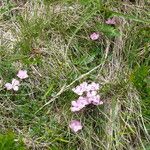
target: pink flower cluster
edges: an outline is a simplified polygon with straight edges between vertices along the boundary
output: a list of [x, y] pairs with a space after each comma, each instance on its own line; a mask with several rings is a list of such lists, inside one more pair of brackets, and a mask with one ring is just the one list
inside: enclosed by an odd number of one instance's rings
[[[19, 80], [13, 78], [11, 83], [7, 83], [6, 82], [5, 87], [7, 90], [11, 90], [18, 91], [19, 90], [20, 82]], [[26, 70], [19, 70], [17, 76], [17, 77], [21, 79], [25, 79], [28, 78], [28, 75]]]
[[[79, 111], [83, 108], [90, 104], [96, 105], [100, 105], [104, 103], [100, 100], [100, 96], [97, 94], [97, 90], [99, 90], [99, 84], [98, 84], [94, 82], [93, 82], [90, 84], [86, 83], [88, 82], [83, 82], [83, 83], [79, 85], [75, 88], [72, 89], [74, 92], [75, 93], [79, 95], [80, 96], [76, 101], [72, 101], [71, 111], [74, 112]], [[85, 94], [85, 96], [83, 96], [81, 95]]]
[[[96, 105], [100, 105], [104, 103], [100, 100], [100, 96], [97, 92], [99, 89], [99, 84], [98, 84], [94, 82], [93, 82], [89, 84], [86, 82], [84, 82], [82, 83], [76, 87], [71, 90], [78, 95], [79, 95], [79, 97], [76, 101], [72, 101], [71, 104], [71, 110], [72, 112], [76, 112], [79, 111], [85, 107], [90, 104]], [[72, 120], [69, 125], [69, 126], [72, 130], [72, 131], [76, 133], [76, 132], [80, 131], [83, 127], [80, 121], [76, 120]]]

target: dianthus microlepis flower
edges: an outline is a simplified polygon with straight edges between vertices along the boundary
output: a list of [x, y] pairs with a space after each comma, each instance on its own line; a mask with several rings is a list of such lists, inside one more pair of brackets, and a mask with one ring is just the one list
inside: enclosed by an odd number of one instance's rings
[[20, 82], [18, 80], [14, 79], [12, 79], [12, 83], [6, 83], [5, 86], [7, 90], [11, 90], [18, 91], [19, 89]]
[[82, 129], [83, 127], [80, 121], [76, 120], [72, 120], [69, 125], [69, 126], [74, 133], [75, 131], [75, 133]]
[[90, 39], [94, 41], [98, 39], [100, 36], [100, 34], [96, 32], [94, 32], [90, 35]]
[[87, 88], [86, 91], [94, 91], [99, 90], [99, 84], [94, 82], [90, 83], [92, 84], [87, 84], [89, 85], [85, 88]]
[[19, 70], [17, 76], [18, 77], [21, 79], [23, 79], [28, 78], [28, 75], [26, 70]]
[[85, 97], [80, 96], [77, 101], [72, 101], [71, 104], [72, 105], [71, 110], [73, 112], [79, 111], [87, 105], [89, 104], [89, 102], [87, 98]]
[[81, 95], [87, 90], [87, 86], [88, 86], [87, 82], [83, 82], [83, 83], [79, 85], [75, 88], [72, 89], [73, 92], [79, 95]]
[[106, 24], [115, 25], [116, 23], [116, 22], [115, 18], [110, 19], [109, 17], [105, 22]]
[[92, 93], [87, 93], [88, 100], [89, 104], [98, 105], [104, 104], [103, 103], [100, 98], [100, 96], [95, 94], [96, 93], [93, 94], [94, 91], [90, 92]]

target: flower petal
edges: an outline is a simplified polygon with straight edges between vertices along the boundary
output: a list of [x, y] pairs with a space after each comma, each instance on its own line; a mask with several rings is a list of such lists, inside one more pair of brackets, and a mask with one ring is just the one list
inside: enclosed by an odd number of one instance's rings
[[12, 84], [8, 83], [6, 83], [5, 86], [7, 90], [11, 90], [12, 88]]
[[17, 86], [13, 86], [13, 90], [16, 91], [20, 90], [19, 89], [19, 87]]
[[100, 37], [99, 33], [94, 32], [94, 34], [93, 32], [90, 36], [91, 40], [93, 40], [93, 41], [98, 39]]
[[18, 77], [21, 79], [23, 79], [28, 78], [28, 75], [26, 70], [19, 70], [17, 76]]
[[20, 84], [19, 80], [13, 79], [12, 80], [12, 86], [19, 86]]
[[77, 132], [83, 128], [83, 127], [80, 121], [76, 120], [72, 120], [69, 125], [69, 126], [72, 130], [72, 131], [76, 133]]

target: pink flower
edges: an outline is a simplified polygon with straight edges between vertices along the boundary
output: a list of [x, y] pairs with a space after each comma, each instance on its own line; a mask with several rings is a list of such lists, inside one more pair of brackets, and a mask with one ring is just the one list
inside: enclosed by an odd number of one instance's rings
[[81, 108], [82, 110], [81, 105], [80, 107], [76, 101], [72, 101], [71, 103], [72, 103], [71, 111], [73, 112], [80, 111]]
[[7, 90], [9, 90], [13, 89], [14, 91], [18, 91], [19, 87], [20, 84], [18, 80], [14, 79], [12, 79], [12, 83], [6, 83], [5, 86]]
[[92, 97], [97, 95], [97, 91], [89, 91], [91, 92], [87, 92], [87, 97]]
[[29, 78], [28, 77], [28, 75], [26, 70], [19, 70], [18, 74], [16, 75], [21, 79]]
[[69, 125], [69, 126], [72, 130], [72, 131], [76, 133], [77, 132], [83, 128], [83, 127], [80, 121], [76, 120], [72, 120]]
[[87, 90], [88, 91], [94, 91], [99, 90], [99, 84], [94, 82], [92, 82], [92, 83], [88, 85]]
[[91, 91], [93, 92], [89, 92], [87, 93], [88, 101], [89, 103], [95, 105], [100, 105], [104, 103], [100, 100], [100, 96], [98, 95], [97, 95], [96, 91]]
[[87, 82], [84, 82], [80, 84], [80, 86], [85, 92], [86, 90], [86, 88], [88, 84]]
[[88, 99], [85, 97], [80, 96], [77, 101], [72, 101], [71, 105], [72, 103], [71, 111], [74, 112], [79, 111], [85, 107], [85, 106], [89, 104]]
[[100, 100], [100, 96], [98, 95], [92, 97], [90, 97], [89, 100], [93, 105], [100, 105], [104, 103]]
[[73, 92], [79, 95], [81, 95], [86, 91], [88, 83], [87, 85], [87, 82], [84, 82], [82, 83], [75, 88], [72, 89]]
[[93, 32], [90, 36], [91, 40], [97, 40], [99, 37], [100, 36], [99, 33], [94, 32], [94, 34]]
[[115, 25], [116, 23], [115, 18], [110, 19], [110, 18], [105, 21], [106, 24]]
[[72, 89], [72, 91], [78, 95], [82, 95], [83, 94], [83, 90], [80, 86], [76, 86], [78, 87]]
[[88, 105], [89, 104], [87, 98], [88, 97], [84, 97], [80, 96], [77, 101], [78, 104], [84, 106]]

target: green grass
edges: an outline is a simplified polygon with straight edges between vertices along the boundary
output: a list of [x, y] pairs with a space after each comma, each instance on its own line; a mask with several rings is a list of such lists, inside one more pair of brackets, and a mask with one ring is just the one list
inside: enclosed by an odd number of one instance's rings
[[[149, 67], [150, 59], [149, 55], [150, 49], [149, 45], [150, 39], [150, 25], [148, 1], [144, 0], [131, 2], [127, 1], [99, 0], [81, 0], [77, 1], [67, 0], [56, 1], [52, 0], [26, 0], [14, 2], [13, 0], [8, 1], [4, 0], [2, 3], [0, 19], [1, 31], [0, 62], [0, 150], [6, 150], [12, 147], [21, 149], [70, 150], [124, 150], [129, 149], [142, 150], [149, 150], [150, 146], [149, 142], [150, 138], [150, 116], [150, 100]], [[87, 108], [79, 113], [75, 114], [70, 111], [71, 101], [78, 97], [70, 90], [83, 81], [96, 82], [102, 85], [99, 92], [105, 105]], [[18, 92], [7, 91], [4, 87], [5, 82], [10, 82], [12, 78], [15, 78], [19, 69], [26, 69], [29, 75], [28, 79], [24, 80]], [[68, 126], [71, 119], [79, 119], [84, 126], [82, 131], [77, 134], [72, 133]], [[117, 19], [117, 24], [114, 26], [104, 24], [106, 19], [113, 16]], [[95, 31], [100, 33], [100, 39], [97, 41], [90, 40], [89, 35]], [[14, 132], [15, 136], [9, 135], [9, 131]], [[24, 141], [21, 145], [19, 141]], [[7, 143], [5, 146], [1, 143]]]
[[25, 148], [23, 142], [19, 139], [20, 140], [16, 139], [15, 140], [15, 135], [12, 133], [10, 132], [5, 135], [0, 134], [0, 149], [3, 150], [25, 150]]

